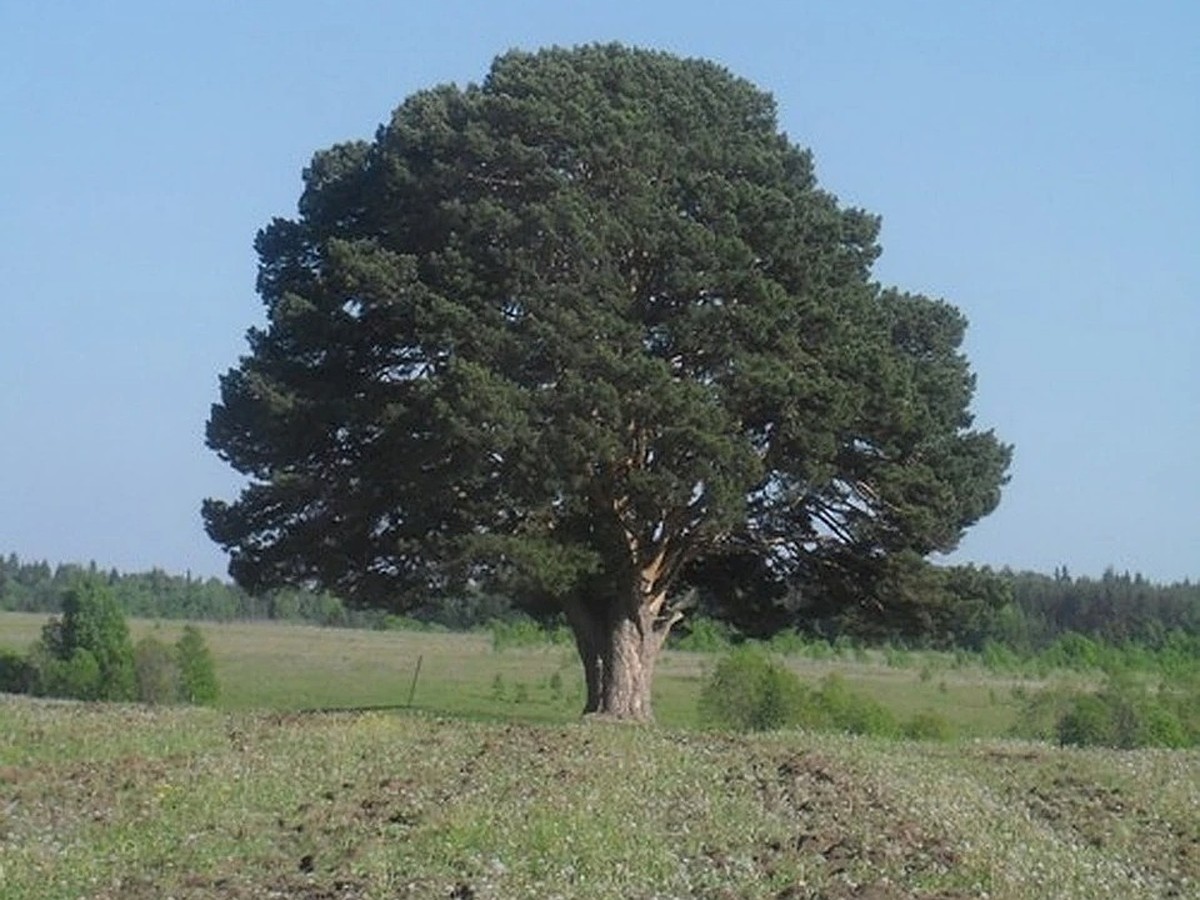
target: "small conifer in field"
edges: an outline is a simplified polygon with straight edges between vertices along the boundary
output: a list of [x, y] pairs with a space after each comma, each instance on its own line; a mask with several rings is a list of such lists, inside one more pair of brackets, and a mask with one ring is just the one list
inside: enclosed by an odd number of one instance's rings
[[211, 653], [199, 629], [192, 625], [186, 625], [175, 646], [176, 658], [179, 670], [180, 694], [185, 702], [202, 705], [209, 705], [215, 702], [219, 694], [219, 686]]

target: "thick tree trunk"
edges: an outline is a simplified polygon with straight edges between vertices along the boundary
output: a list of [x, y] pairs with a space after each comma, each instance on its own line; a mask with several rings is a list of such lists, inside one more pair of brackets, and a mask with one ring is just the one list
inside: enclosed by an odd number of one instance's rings
[[654, 666], [661, 644], [653, 630], [643, 628], [640, 623], [628, 616], [617, 620], [609, 630], [606, 651], [600, 713], [613, 717], [637, 721], [652, 721], [652, 687]]
[[583, 713], [630, 721], [653, 721], [652, 684], [656, 660], [672, 624], [671, 620], [658, 620], [657, 607], [647, 598], [635, 597], [635, 604], [617, 602], [589, 605], [578, 601], [567, 604], [567, 612], [584, 669], [587, 697]]
[[586, 690], [584, 714], [599, 712], [602, 701], [604, 664], [603, 639], [604, 628], [602, 618], [598, 611], [588, 609], [582, 601], [572, 600], [566, 604], [567, 617], [573, 632], [578, 652], [583, 666]]

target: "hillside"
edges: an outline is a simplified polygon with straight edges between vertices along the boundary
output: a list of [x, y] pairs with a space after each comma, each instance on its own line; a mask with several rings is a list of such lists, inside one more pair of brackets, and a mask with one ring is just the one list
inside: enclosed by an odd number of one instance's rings
[[878, 741], [796, 733], [754, 738], [601, 724], [519, 725], [389, 713], [258, 713], [47, 702], [0, 696], [0, 894], [7, 898], [396, 897], [709, 897], [714, 898], [1195, 897], [1200, 887], [1200, 752], [1082, 751], [997, 741], [944, 745]]

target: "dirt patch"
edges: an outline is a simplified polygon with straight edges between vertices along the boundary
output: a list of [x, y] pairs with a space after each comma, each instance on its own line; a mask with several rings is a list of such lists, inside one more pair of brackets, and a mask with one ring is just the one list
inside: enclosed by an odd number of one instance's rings
[[[739, 779], [750, 779], [764, 807], [779, 814], [793, 826], [791, 831], [760, 843], [752, 860], [765, 879], [775, 879], [779, 872], [802, 868], [815, 874], [809, 881], [782, 889], [777, 897], [818, 900], [923, 898], [944, 900], [961, 895], [931, 891], [912, 892], [896, 885], [912, 881], [933, 881], [953, 870], [960, 857], [946, 837], [902, 815], [870, 780], [817, 752], [799, 752], [770, 760], [771, 766], [752, 764], [748, 772], [729, 771], [727, 781], [732, 788]], [[708, 857], [720, 866], [725, 856], [719, 848], [711, 848]]]
[[[232, 877], [211, 877], [189, 876], [179, 885], [171, 889], [170, 896], [183, 900], [206, 900], [217, 897], [227, 900], [299, 900], [360, 900], [369, 896], [369, 890], [365, 883], [354, 879], [340, 878], [325, 882], [303, 877], [283, 877], [265, 883]], [[96, 894], [96, 900], [159, 900], [163, 895], [163, 887], [150, 879], [123, 879], [111, 892]]]
[[1015, 805], [1026, 807], [1031, 817], [1047, 825], [1067, 842], [1094, 848], [1118, 859], [1132, 873], [1146, 874], [1164, 885], [1164, 897], [1192, 897], [1200, 880], [1200, 815], [1171, 816], [1157, 797], [1120, 777], [1093, 778], [1073, 764], [1041, 754], [990, 761], [1003, 766], [1002, 789]]

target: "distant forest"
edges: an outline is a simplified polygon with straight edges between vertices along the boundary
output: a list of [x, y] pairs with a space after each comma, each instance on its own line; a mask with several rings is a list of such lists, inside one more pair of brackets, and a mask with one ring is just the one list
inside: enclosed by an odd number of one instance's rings
[[[503, 598], [477, 595], [420, 607], [402, 618], [381, 610], [349, 609], [337, 596], [292, 588], [256, 597], [223, 580], [169, 574], [161, 570], [129, 574], [82, 565], [23, 561], [14, 554], [0, 558], [0, 610], [58, 614], [67, 589], [80, 577], [103, 578], [129, 617], [220, 621], [243, 620], [277, 620], [343, 627], [381, 628], [423, 626], [467, 630], [520, 617]], [[984, 569], [977, 573], [996, 581], [1000, 599], [979, 622], [979, 610], [964, 604], [972, 616], [971, 628], [948, 628], [944, 634], [908, 635], [905, 640], [915, 646], [947, 646], [978, 650], [991, 641], [1023, 652], [1038, 651], [1071, 633], [1116, 645], [1138, 644], [1156, 650], [1182, 635], [1200, 636], [1200, 583], [1155, 584], [1138, 575], [1108, 571], [1101, 578], [1071, 577], [1064, 567], [1052, 575]], [[828, 622], [822, 623], [822, 638], [856, 637], [849, 623], [841, 634], [831, 632]]]

